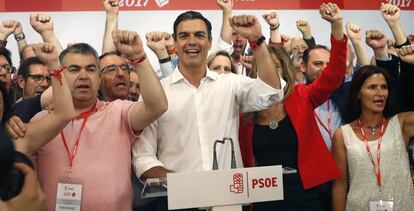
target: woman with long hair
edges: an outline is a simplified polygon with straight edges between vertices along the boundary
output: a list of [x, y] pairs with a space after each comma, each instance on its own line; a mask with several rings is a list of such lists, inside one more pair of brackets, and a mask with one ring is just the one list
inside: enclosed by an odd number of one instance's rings
[[[283, 47], [270, 46], [269, 50], [280, 74], [287, 83], [284, 89], [284, 101], [264, 111], [250, 114], [250, 119], [254, 126], [252, 140], [252, 145], [256, 166], [283, 165], [281, 166], [297, 169], [297, 173], [283, 175], [284, 195], [285, 200], [259, 203], [254, 203], [254, 210], [323, 210], [325, 205], [319, 194], [318, 186], [336, 178], [340, 173], [333, 158], [324, 142], [313, 114], [314, 109], [326, 101], [333, 92], [341, 85], [345, 71], [347, 38], [342, 32], [342, 18], [338, 6], [330, 4], [322, 4], [320, 12], [323, 18], [329, 21], [332, 27], [331, 45], [332, 49], [328, 65], [322, 71], [318, 78], [310, 84], [301, 84], [295, 85], [294, 70], [291, 60]], [[327, 15], [326, 10], [335, 11]]]
[[378, 67], [370, 65], [363, 67], [356, 71], [352, 80], [349, 105], [350, 113], [350, 123], [343, 126], [335, 132], [333, 140], [333, 155], [342, 173], [340, 177], [334, 181], [332, 189], [332, 202], [334, 210], [372, 210], [371, 206], [385, 210], [393, 206], [393, 210], [406, 211], [414, 209], [414, 196], [413, 183], [409, 168], [407, 150], [410, 138], [414, 136], [414, 112], [406, 112], [391, 116], [388, 98], [393, 94], [388, 92], [389, 77], [386, 71]]

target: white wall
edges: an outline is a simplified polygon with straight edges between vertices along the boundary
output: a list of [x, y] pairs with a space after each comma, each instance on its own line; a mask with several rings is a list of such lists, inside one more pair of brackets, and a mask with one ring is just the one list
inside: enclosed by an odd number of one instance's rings
[[[55, 25], [55, 31], [63, 46], [65, 46], [69, 43], [78, 42], [85, 42], [91, 44], [99, 52], [101, 52], [103, 34], [104, 30], [105, 12], [50, 12]], [[172, 32], [174, 19], [183, 11], [121, 11], [119, 15], [119, 28], [123, 29], [136, 30], [145, 40], [145, 33], [154, 30]], [[299, 19], [304, 19], [310, 21], [313, 34], [317, 43], [329, 45], [330, 28], [329, 23], [321, 19], [318, 10], [282, 10], [278, 12], [281, 23], [280, 29], [283, 34], [287, 34], [293, 36], [301, 36], [295, 25], [295, 21]], [[368, 29], [376, 28], [385, 32], [387, 36], [391, 38], [392, 34], [378, 11], [354, 11], [348, 10], [343, 12], [344, 20], [344, 24], [348, 21], [354, 22], [360, 25], [364, 31]], [[0, 13], [0, 20], [11, 19], [18, 19], [23, 25], [23, 29], [26, 35], [26, 39], [28, 43], [34, 43], [41, 42], [41, 37], [31, 28], [29, 20], [30, 13], [25, 13]], [[213, 43], [216, 43], [221, 24], [221, 11], [215, 10], [201, 11], [212, 23], [213, 27]], [[411, 23], [414, 19], [414, 11], [403, 11], [401, 17], [401, 22], [404, 29], [407, 34], [414, 32], [414, 24]], [[17, 46], [13, 36], [9, 36], [7, 47], [13, 52], [13, 60], [14, 64], [18, 64], [19, 59], [17, 51]], [[258, 10], [233, 11], [235, 15], [245, 13], [260, 16], [266, 11]], [[149, 49], [145, 49], [155, 69], [159, 68], [155, 55]], [[263, 28], [263, 34], [268, 37], [269, 30], [264, 20], [260, 18]], [[367, 48], [367, 52], [372, 55], [371, 50]]]

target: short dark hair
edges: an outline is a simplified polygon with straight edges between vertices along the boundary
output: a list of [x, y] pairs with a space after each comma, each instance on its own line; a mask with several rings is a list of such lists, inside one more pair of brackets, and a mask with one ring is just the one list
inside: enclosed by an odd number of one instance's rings
[[392, 110], [390, 107], [390, 98], [392, 94], [390, 91], [390, 77], [387, 71], [379, 67], [372, 65], [366, 65], [355, 71], [351, 83], [350, 88], [349, 103], [348, 107], [349, 109], [348, 118], [347, 122], [349, 123], [359, 118], [361, 114], [361, 106], [360, 99], [358, 99], [358, 95], [363, 84], [369, 77], [375, 74], [382, 74], [384, 77], [388, 86], [389, 93], [388, 98], [383, 112], [384, 118], [388, 118], [392, 116]]
[[177, 37], [177, 28], [179, 24], [183, 21], [188, 20], [194, 20], [198, 19], [202, 20], [205, 24], [207, 28], [208, 36], [209, 39], [212, 39], [211, 32], [212, 29], [211, 22], [207, 19], [200, 13], [195, 11], [186, 11], [178, 16], [175, 21], [173, 27], [173, 32], [174, 30], [173, 37], [175, 41]]
[[18, 69], [18, 75], [23, 77], [23, 78], [27, 79], [27, 78], [30, 73], [30, 66], [33, 65], [37, 65], [35, 64], [41, 65], [45, 65], [41, 60], [36, 57], [31, 57], [24, 60], [23, 60]]
[[110, 51], [112, 52], [107, 52], [103, 54], [100, 56], [99, 55], [99, 60], [101, 60], [107, 56], [111, 55], [115, 55], [121, 57], [122, 54], [118, 51]]
[[77, 43], [63, 50], [59, 56], [60, 63], [63, 64], [64, 62], [64, 57], [69, 53], [74, 53], [87, 55], [91, 55], [95, 57], [97, 61], [97, 64], [99, 61], [98, 54], [94, 48], [88, 44], [86, 43]]
[[309, 59], [309, 55], [312, 50], [321, 49], [327, 50], [329, 53], [330, 51], [326, 46], [322, 45], [318, 45], [320, 44], [313, 46], [312, 46], [306, 49], [303, 53], [303, 60], [306, 65]]
[[4, 56], [8, 62], [10, 66], [14, 65], [12, 64], [11, 53], [7, 48], [1, 47], [0, 48], [0, 55]]

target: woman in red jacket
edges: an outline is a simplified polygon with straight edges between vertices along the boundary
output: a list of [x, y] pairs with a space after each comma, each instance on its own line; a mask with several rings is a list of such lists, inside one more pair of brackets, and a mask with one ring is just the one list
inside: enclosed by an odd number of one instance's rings
[[346, 67], [346, 57], [347, 39], [342, 30], [342, 16], [338, 7], [334, 4], [321, 4], [320, 11], [322, 18], [331, 23], [332, 32], [331, 41], [332, 50], [329, 62], [315, 81], [309, 85], [301, 84], [294, 86], [293, 68], [291, 61], [285, 51], [278, 47], [270, 46], [270, 51], [281, 75], [287, 83], [284, 89], [285, 95], [285, 101], [266, 110], [251, 115], [251, 119], [254, 126], [252, 142], [256, 166], [280, 165], [297, 169], [298, 173], [285, 175], [283, 179], [284, 187], [284, 201], [258, 203], [254, 204], [254, 210], [322, 210], [322, 204], [316, 186], [337, 178], [341, 174], [324, 142], [313, 114], [314, 109], [327, 100], [332, 92], [336, 90], [342, 83]]

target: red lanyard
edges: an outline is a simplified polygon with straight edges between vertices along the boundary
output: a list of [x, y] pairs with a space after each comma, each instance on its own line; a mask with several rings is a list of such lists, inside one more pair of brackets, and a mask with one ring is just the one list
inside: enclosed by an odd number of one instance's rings
[[332, 133], [331, 122], [330, 104], [330, 101], [328, 98], [327, 105], [328, 113], [328, 117], [327, 122], [328, 120], [328, 124], [327, 127], [316, 113], [314, 110], [314, 115], [319, 123], [325, 130], [326, 131], [327, 131], [329, 135], [331, 140], [333, 139]]
[[67, 142], [63, 131], [61, 131], [61, 137], [64, 145], [68, 154], [70, 163], [69, 161], [70, 168], [69, 166], [69, 171], [68, 175], [69, 179], [71, 178], [73, 162], [76, 155], [77, 151], [79, 147], [80, 137], [82, 132], [86, 125], [86, 123], [89, 117], [93, 110], [94, 110], [95, 106], [91, 109], [89, 110], [80, 114], [79, 116], [83, 116], [84, 119], [80, 129], [80, 131], [76, 140], [75, 146], [74, 147], [72, 151], [72, 153], [70, 153], [69, 147]]
[[382, 139], [384, 132], [385, 123], [385, 119], [382, 120], [381, 130], [380, 131], [379, 135], [379, 139], [377, 147], [377, 160], [378, 166], [376, 167], [370, 148], [368, 144], [368, 142], [367, 138], [363, 129], [362, 123], [359, 118], [358, 123], [358, 125], [360, 129], [367, 152], [373, 166], [374, 173], [376, 174], [377, 180], [377, 184], [380, 192], [381, 194], [381, 180], [380, 161], [380, 151]]

